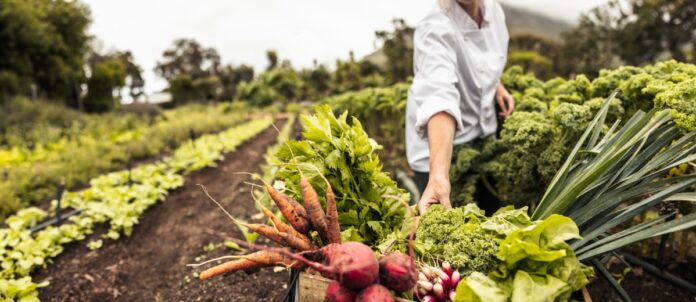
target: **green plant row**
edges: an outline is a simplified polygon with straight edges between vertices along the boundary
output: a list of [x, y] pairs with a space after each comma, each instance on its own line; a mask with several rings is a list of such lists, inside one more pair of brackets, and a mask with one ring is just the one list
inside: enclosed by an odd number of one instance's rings
[[[66, 135], [49, 143], [37, 145], [31, 148], [27, 146], [15, 146], [11, 149], [0, 150], [0, 158], [6, 158], [0, 165], [0, 218], [10, 214], [23, 207], [53, 196], [56, 185], [63, 184], [70, 188], [82, 185], [94, 176], [125, 167], [128, 162], [151, 157], [174, 148], [189, 140], [191, 132], [198, 134], [216, 132], [230, 127], [242, 121], [247, 116], [244, 110], [232, 110], [226, 106], [186, 106], [187, 112], [178, 109], [165, 112], [150, 125], [143, 120], [133, 119], [128, 116], [122, 117], [133, 122], [133, 127], [127, 127], [115, 122], [115, 131], [96, 122], [89, 122], [88, 125], [98, 125], [99, 131], [91, 130], [76, 130], [76, 134]], [[104, 124], [118, 119], [105, 118]]]
[[[170, 191], [183, 185], [183, 175], [205, 167], [215, 166], [216, 161], [222, 160], [224, 153], [233, 151], [242, 143], [254, 137], [273, 123], [271, 118], [261, 118], [229, 129], [221, 133], [201, 136], [192, 143], [183, 145], [171, 155], [158, 162], [138, 166], [130, 171], [122, 171], [106, 174], [91, 180], [89, 188], [82, 191], [65, 193], [61, 206], [66, 209], [70, 208], [80, 210], [79, 214], [69, 218], [69, 222], [57, 227], [49, 227], [32, 235], [30, 229], [49, 215], [46, 211], [33, 207], [22, 209], [6, 220], [7, 227], [0, 230], [0, 301], [38, 301], [37, 288], [48, 283], [37, 284], [32, 281], [30, 274], [34, 269], [48, 265], [52, 258], [60, 254], [68, 243], [82, 240], [92, 233], [97, 224], [109, 223], [110, 229], [102, 238], [117, 239], [123, 235], [130, 236], [140, 216], [146, 209], [165, 198]], [[103, 242], [99, 239], [86, 244], [90, 248], [99, 248]], [[55, 212], [56, 202], [54, 201], [50, 210], [51, 215]]]

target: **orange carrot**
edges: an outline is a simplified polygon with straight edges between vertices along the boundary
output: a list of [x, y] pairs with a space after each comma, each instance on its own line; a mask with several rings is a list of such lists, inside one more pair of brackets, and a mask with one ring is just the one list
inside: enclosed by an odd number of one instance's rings
[[330, 184], [327, 182], [326, 196], [327, 210], [327, 216], [326, 216], [328, 232], [328, 237], [329, 243], [341, 243], [340, 225], [338, 219], [337, 207], [334, 194]]
[[319, 201], [318, 194], [308, 181], [304, 175], [300, 172], [300, 185], [305, 207], [307, 211], [310, 224], [311, 224], [313, 229], [318, 232], [323, 242], [326, 244], [330, 243], [329, 239], [325, 213], [324, 212]]
[[297, 237], [308, 242], [312, 242], [309, 238], [304, 235], [300, 233], [291, 226], [285, 223], [267, 208], [260, 204], [259, 205], [263, 212], [271, 221], [278, 231], [286, 233], [294, 237]]
[[283, 215], [294, 229], [301, 233], [305, 234], [309, 232], [310, 226], [305, 209], [298, 204], [295, 206], [291, 201], [292, 199], [281, 193], [273, 187], [267, 184], [265, 186], [271, 198], [275, 203]]
[[206, 270], [200, 273], [199, 277], [202, 281], [223, 274], [241, 270], [246, 270], [274, 266], [283, 266], [296, 268], [300, 268], [304, 266], [283, 255], [268, 251], [260, 251], [244, 256], [243, 256], [238, 259], [226, 262]]
[[311, 250], [316, 248], [312, 243], [307, 237], [302, 238], [298, 237], [294, 237], [287, 233], [279, 231], [273, 227], [263, 224], [252, 224], [237, 222], [241, 225], [275, 242], [287, 247], [293, 248], [298, 250], [303, 251]]

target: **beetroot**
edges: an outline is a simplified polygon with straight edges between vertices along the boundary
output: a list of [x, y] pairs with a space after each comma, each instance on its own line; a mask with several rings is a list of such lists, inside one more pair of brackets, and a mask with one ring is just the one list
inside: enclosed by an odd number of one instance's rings
[[392, 252], [381, 258], [379, 262], [380, 264], [380, 282], [388, 288], [395, 291], [401, 292], [411, 290], [415, 285], [418, 278], [417, 272], [413, 267], [412, 258], [400, 252]]
[[[265, 249], [280, 252], [287, 256], [306, 264], [313, 269], [321, 273], [328, 278], [338, 281], [344, 287], [351, 289], [362, 289], [376, 282], [378, 278], [379, 270], [379, 264], [375, 255], [369, 246], [358, 242], [347, 242], [342, 244], [331, 244], [317, 251], [301, 254], [293, 254], [283, 250], [268, 248]], [[315, 258], [319, 254], [323, 255], [324, 261], [329, 264], [320, 264], [306, 259], [303, 255], [306, 255], [311, 258]]]
[[357, 296], [357, 292], [344, 287], [337, 281], [332, 281], [329, 285], [326, 290], [325, 302], [354, 302]]
[[394, 299], [389, 289], [382, 285], [378, 284], [374, 284], [362, 290], [358, 295], [355, 301], [358, 302], [393, 302]]
[[392, 252], [382, 257], [379, 262], [380, 264], [380, 282], [388, 288], [395, 291], [400, 292], [412, 290], [419, 278], [418, 273], [413, 256], [413, 239], [416, 228], [416, 224], [414, 221], [409, 238], [409, 243], [408, 247], [409, 251], [409, 255], [407, 255], [398, 251]]

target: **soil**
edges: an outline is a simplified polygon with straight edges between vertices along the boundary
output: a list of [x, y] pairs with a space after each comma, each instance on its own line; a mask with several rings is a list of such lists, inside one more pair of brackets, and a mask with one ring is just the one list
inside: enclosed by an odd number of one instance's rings
[[272, 269], [265, 269], [252, 273], [238, 272], [206, 281], [199, 281], [193, 273], [202, 269], [192, 269], [186, 264], [235, 253], [220, 246], [206, 253], [203, 248], [211, 243], [219, 245], [227, 238], [243, 238], [240, 232], [222, 212], [206, 198], [197, 184], [203, 184], [214, 198], [222, 202], [233, 216], [246, 220], [252, 220], [258, 212], [249, 193], [249, 186], [243, 183], [249, 178], [233, 172], [258, 172], [266, 149], [275, 143], [277, 133], [273, 128], [269, 128], [231, 153], [215, 168], [207, 168], [188, 175], [183, 187], [171, 193], [165, 201], [156, 205], [145, 213], [131, 236], [117, 241], [105, 240], [102, 248], [92, 251], [85, 246], [90, 240], [97, 239], [107, 229], [98, 230], [90, 238], [67, 247], [64, 253], [57, 257], [52, 265], [34, 275], [34, 281], [50, 281], [50, 285], [39, 290], [41, 301], [281, 301], [286, 293], [289, 274], [284, 270], [275, 273]]
[[[633, 266], [630, 271], [626, 271], [625, 276], [620, 283], [634, 302], [696, 302], [696, 294], [689, 291], [664, 280], [644, 270], [638, 266]], [[665, 267], [666, 271], [691, 283], [696, 285], [696, 259], [690, 256], [684, 262], [679, 263], [672, 257], [667, 258], [665, 263], [670, 263]], [[588, 287], [589, 292], [594, 301], [622, 301], [619, 295], [607, 280], [599, 278], [592, 283]], [[627, 267], [618, 261], [613, 261], [609, 268], [615, 278], [624, 274], [623, 269]], [[643, 257], [643, 260], [657, 266], [657, 261], [654, 259]]]

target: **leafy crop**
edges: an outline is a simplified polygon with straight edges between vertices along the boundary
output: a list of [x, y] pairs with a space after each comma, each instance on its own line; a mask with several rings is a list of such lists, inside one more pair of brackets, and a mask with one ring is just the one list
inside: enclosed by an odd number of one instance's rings
[[31, 138], [37, 143], [22, 143], [17, 141], [22, 136], [14, 132], [23, 132], [24, 128], [8, 128], [1, 138], [6, 139], [11, 145], [0, 149], [0, 201], [0, 218], [10, 214], [22, 207], [55, 195], [55, 187], [62, 183], [69, 188], [84, 184], [91, 178], [103, 173], [125, 168], [129, 160], [136, 160], [146, 158], [174, 148], [189, 140], [191, 130], [197, 134], [215, 132], [228, 128], [242, 121], [246, 115], [242, 112], [231, 112], [227, 106], [190, 106], [166, 111], [159, 117], [151, 120], [127, 115], [106, 114], [102, 115], [86, 115], [80, 120], [75, 120], [68, 126], [34, 125], [46, 133], [44, 137]]
[[[337, 117], [333, 113], [328, 105], [316, 107], [316, 115], [301, 117], [303, 140], [289, 141], [287, 145], [280, 148], [276, 154], [277, 159], [284, 163], [276, 173], [277, 183], [284, 188], [285, 193], [297, 200], [301, 200], [300, 196], [298, 167], [306, 174], [311, 184], [321, 196], [325, 196], [325, 183], [315, 168], [328, 179], [333, 189], [338, 204], [340, 225], [342, 229], [342, 236], [345, 241], [357, 241], [369, 244], [375, 244], [402, 226], [405, 210], [398, 201], [384, 196], [398, 196], [408, 201], [408, 195], [383, 171], [377, 153], [382, 147], [373, 140], [368, 137], [357, 118], [353, 118], [350, 125], [347, 121], [347, 112]], [[320, 201], [325, 204], [324, 197]]]
[[[109, 230], [103, 237], [117, 239], [123, 235], [130, 236], [140, 216], [146, 209], [165, 198], [170, 191], [183, 185], [183, 174], [208, 166], [213, 166], [223, 153], [232, 151], [243, 142], [252, 138], [270, 125], [271, 118], [263, 118], [234, 127], [216, 135], [204, 135], [191, 144], [184, 145], [172, 155], [159, 162], [139, 166], [130, 171], [122, 171], [106, 174], [91, 180], [89, 188], [82, 191], [65, 193], [61, 207], [81, 210], [79, 214], [68, 218], [69, 222], [57, 227], [52, 226], [33, 234], [30, 229], [49, 215], [45, 211], [32, 207], [22, 209], [6, 220], [7, 228], [0, 229], [0, 287], [9, 288], [0, 292], [0, 299], [36, 301], [36, 289], [39, 285], [31, 281], [30, 273], [38, 267], [45, 267], [52, 258], [62, 253], [64, 245], [85, 239], [98, 224], [109, 223]], [[87, 243], [90, 248], [99, 248], [99, 241]], [[54, 200], [51, 211], [55, 211], [56, 204]]]

